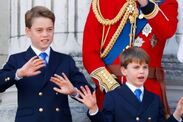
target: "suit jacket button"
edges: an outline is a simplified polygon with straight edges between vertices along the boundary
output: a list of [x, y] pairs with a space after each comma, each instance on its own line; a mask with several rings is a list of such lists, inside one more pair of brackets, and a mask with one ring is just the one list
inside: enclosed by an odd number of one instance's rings
[[10, 77], [7, 77], [8, 82], [10, 79]]
[[140, 118], [138, 117], [136, 117], [136, 121], [140, 121]]
[[7, 82], [7, 78], [5, 78], [4, 81]]
[[151, 121], [152, 118], [150, 117], [148, 117], [148, 121]]
[[43, 108], [39, 108], [39, 112], [43, 112]]
[[58, 107], [55, 109], [57, 113], [58, 111], [59, 113], [60, 109]]
[[41, 92], [38, 93], [40, 97], [41, 96], [44, 94]]
[[10, 79], [10, 77], [6, 77], [8, 78], [5, 78], [5, 82], [9, 81]]

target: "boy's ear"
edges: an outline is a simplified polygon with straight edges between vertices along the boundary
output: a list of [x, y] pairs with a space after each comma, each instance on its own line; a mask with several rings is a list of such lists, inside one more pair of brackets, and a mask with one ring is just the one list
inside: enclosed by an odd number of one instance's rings
[[26, 36], [29, 37], [30, 37], [30, 30], [27, 26], [25, 29]]
[[120, 70], [121, 70], [122, 75], [126, 76], [126, 71], [125, 67], [121, 66]]

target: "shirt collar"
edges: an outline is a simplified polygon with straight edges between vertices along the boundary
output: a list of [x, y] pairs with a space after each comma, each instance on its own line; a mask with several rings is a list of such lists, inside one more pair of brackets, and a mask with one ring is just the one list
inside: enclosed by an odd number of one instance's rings
[[139, 87], [135, 87], [135, 86], [128, 82], [126, 82], [126, 84], [133, 93], [135, 93], [133, 92], [137, 89], [139, 89], [143, 92], [142, 93], [144, 92], [144, 87], [143, 86]]
[[45, 52], [48, 56], [49, 58], [50, 54], [50, 47], [48, 47], [45, 51], [41, 51], [33, 46], [32, 44], [31, 47], [32, 49], [36, 54], [38, 57], [40, 53]]

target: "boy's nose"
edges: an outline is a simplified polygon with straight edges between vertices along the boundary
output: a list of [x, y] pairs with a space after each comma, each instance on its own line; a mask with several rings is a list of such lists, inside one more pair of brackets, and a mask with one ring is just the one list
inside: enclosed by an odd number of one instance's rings
[[142, 73], [144, 73], [146, 71], [142, 68], [140, 68], [139, 72]]
[[47, 31], [43, 31], [42, 35], [45, 37], [46, 36], [48, 36], [48, 32]]

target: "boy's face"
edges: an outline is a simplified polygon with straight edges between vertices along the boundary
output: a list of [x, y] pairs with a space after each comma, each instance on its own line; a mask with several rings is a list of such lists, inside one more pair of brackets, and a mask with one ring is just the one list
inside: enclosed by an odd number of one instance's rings
[[128, 82], [133, 85], [137, 87], [139, 87], [143, 86], [143, 85], [146, 80], [148, 76], [149, 69], [148, 68], [148, 64], [145, 63], [145, 62], [141, 64], [140, 64], [137, 62], [131, 62], [133, 63], [129, 63], [127, 66], [127, 68], [121, 67], [121, 72], [122, 72], [125, 77], [126, 75], [127, 82]]
[[31, 28], [26, 28], [26, 32], [27, 36], [31, 39], [32, 45], [41, 51], [44, 51], [49, 47], [53, 40], [54, 30], [54, 25], [51, 19], [43, 17], [36, 17], [38, 18], [33, 18], [32, 23], [32, 24]]

